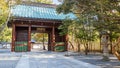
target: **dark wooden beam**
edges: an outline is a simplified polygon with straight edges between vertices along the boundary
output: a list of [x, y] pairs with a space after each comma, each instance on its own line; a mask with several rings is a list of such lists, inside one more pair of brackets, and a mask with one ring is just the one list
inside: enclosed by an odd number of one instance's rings
[[32, 27], [36, 27], [47, 28], [52, 28], [52, 26], [42, 25], [32, 25]]
[[47, 31], [33, 31], [32, 29], [31, 33], [50, 33]]
[[[30, 26], [28, 25], [31, 24], [31, 27], [39, 27], [48, 28], [52, 28], [53, 24], [52, 26], [53, 23], [30, 23], [22, 22], [18, 22], [20, 23], [16, 23], [15, 22], [16, 26], [26, 27]], [[55, 24], [55, 28], [57, 28], [61, 25], [59, 23], [57, 24]]]
[[12, 20], [15, 21], [24, 21], [29, 22], [27, 21], [36, 22], [42, 22], [51, 23], [55, 22], [56, 23], [62, 23], [62, 20], [49, 19], [45, 19], [35, 18], [30, 18], [20, 17], [16, 17]]
[[26, 24], [16, 24], [17, 28], [18, 26], [23, 27], [28, 27], [30, 25]]

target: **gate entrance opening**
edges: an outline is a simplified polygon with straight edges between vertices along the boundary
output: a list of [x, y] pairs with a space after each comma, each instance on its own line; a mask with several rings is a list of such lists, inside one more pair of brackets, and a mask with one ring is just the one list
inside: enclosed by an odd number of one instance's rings
[[31, 51], [39, 51], [48, 50], [48, 33], [41, 33], [37, 32], [36, 34], [36, 32], [32, 32], [31, 37]]

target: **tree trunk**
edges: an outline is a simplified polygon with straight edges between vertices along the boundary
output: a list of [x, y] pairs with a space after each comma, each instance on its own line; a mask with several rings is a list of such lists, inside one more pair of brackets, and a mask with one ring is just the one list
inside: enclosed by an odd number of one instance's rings
[[85, 55], [88, 55], [88, 44], [89, 43], [85, 44]]
[[80, 52], [80, 42], [81, 41], [77, 40], [78, 46], [78, 52]]
[[[112, 38], [111, 35], [109, 41], [110, 39], [110, 52], [112, 55]], [[111, 34], [112, 34], [111, 30], [110, 33]]]
[[85, 51], [85, 55], [88, 55], [88, 42], [84, 41], [84, 45]]
[[71, 45], [73, 50], [74, 50], [74, 44], [73, 46], [72, 42], [69, 41], [70, 45]]

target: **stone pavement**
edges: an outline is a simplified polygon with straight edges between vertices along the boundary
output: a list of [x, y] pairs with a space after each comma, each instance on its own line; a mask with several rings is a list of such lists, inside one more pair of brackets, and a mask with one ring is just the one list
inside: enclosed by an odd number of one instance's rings
[[53, 53], [45, 53], [39, 54], [41, 53], [35, 54], [31, 54], [33, 53], [25, 55], [23, 54], [16, 66], [16, 68], [100, 68], [100, 67], [87, 63], [73, 59], [74, 58], [65, 57], [61, 55]]
[[84, 61], [79, 61], [72, 58], [63, 56], [65, 53], [66, 52], [56, 52], [42, 51], [44, 52], [40, 51], [42, 52], [38, 51], [40, 52], [4, 52], [0, 53], [0, 68], [101, 68], [99, 67], [98, 66], [83, 62]]
[[16, 56], [9, 53], [5, 54], [1, 54], [0, 52], [0, 68], [15, 68], [18, 61], [19, 61], [20, 57], [21, 56]]
[[74, 52], [72, 57], [72, 55], [70, 56], [68, 56], [77, 60], [89, 63], [95, 65], [99, 66], [103, 68], [120, 68], [120, 61], [116, 58], [117, 57], [111, 54], [109, 54], [110, 61], [106, 61], [100, 60], [104, 57], [102, 57], [102, 53], [89, 53], [88, 55], [84, 55], [84, 53], [78, 53], [80, 54], [76, 53], [77, 56], [73, 56], [76, 54]]

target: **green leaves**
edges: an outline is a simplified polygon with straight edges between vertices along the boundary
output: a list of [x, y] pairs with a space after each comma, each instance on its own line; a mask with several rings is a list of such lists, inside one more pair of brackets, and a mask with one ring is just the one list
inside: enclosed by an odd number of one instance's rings
[[[46, 33], [32, 33], [31, 37], [33, 37], [31, 38], [37, 42], [44, 42], [42, 41], [47, 42], [48, 40], [48, 34]], [[44, 36], [44, 41], [43, 39]]]
[[7, 25], [4, 30], [0, 33], [0, 41], [9, 42], [11, 42], [12, 35], [11, 31], [13, 30], [8, 28], [7, 29]]
[[57, 9], [56, 9], [58, 13], [64, 12], [62, 13], [66, 14], [70, 12], [72, 12], [72, 8], [74, 5], [74, 1], [70, 0], [64, 0], [64, 3], [60, 5], [58, 5]]
[[69, 33], [70, 31], [70, 26], [72, 22], [72, 20], [68, 19], [67, 19], [62, 22], [62, 26], [61, 24], [58, 29], [61, 30], [60, 35], [65, 35]]

